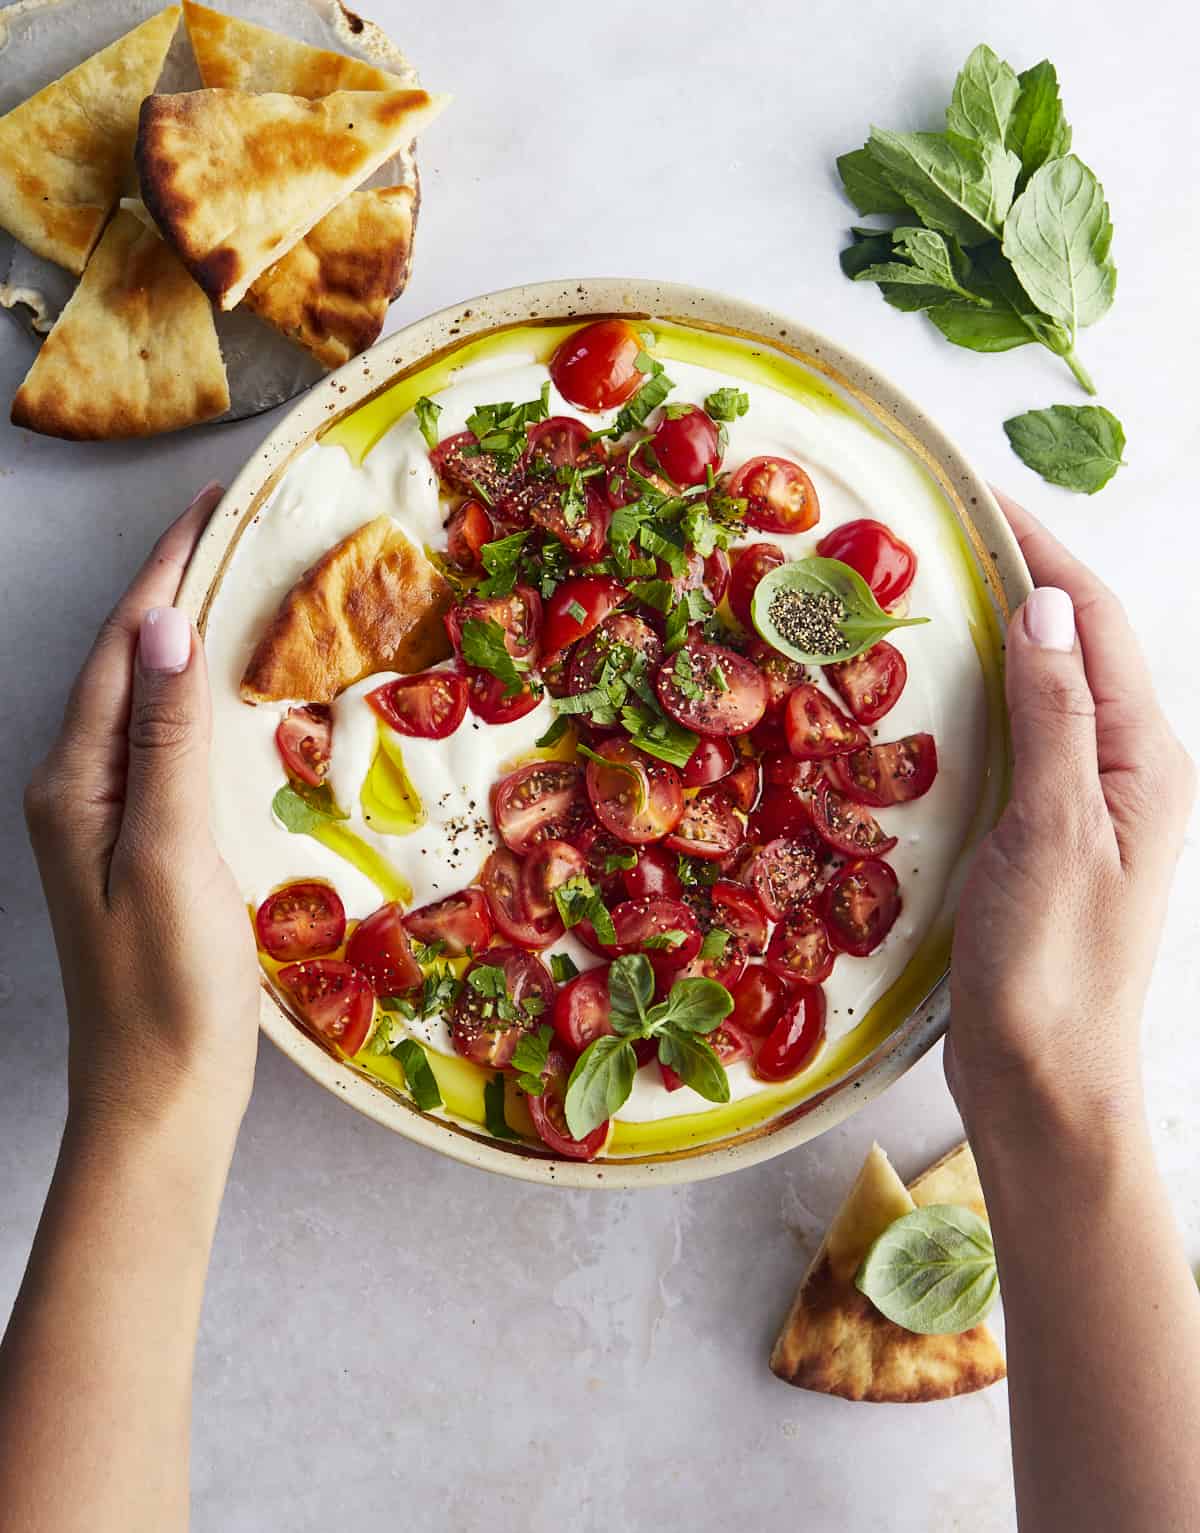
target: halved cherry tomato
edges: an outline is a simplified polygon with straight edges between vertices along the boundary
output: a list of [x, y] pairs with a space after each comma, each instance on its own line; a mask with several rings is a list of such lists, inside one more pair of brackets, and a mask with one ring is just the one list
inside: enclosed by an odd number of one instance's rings
[[759, 1035], [769, 1032], [778, 1018], [791, 993], [791, 987], [763, 963], [749, 965], [741, 977], [731, 988], [734, 1007], [730, 1020], [744, 1033]]
[[760, 797], [762, 782], [761, 764], [755, 759], [746, 759], [722, 780], [722, 790], [729, 796], [735, 807], [748, 814], [754, 809]]
[[817, 784], [810, 801], [813, 824], [824, 841], [835, 850], [851, 857], [866, 858], [883, 856], [896, 845], [897, 837], [887, 836], [868, 809], [832, 789], [823, 779]]
[[766, 706], [766, 684], [753, 664], [732, 650], [719, 644], [690, 643], [660, 664], [654, 682], [662, 706], [678, 723], [703, 735], [744, 735], [761, 720]]
[[[555, 1001], [555, 982], [539, 958], [532, 953], [504, 947], [493, 949], [469, 965], [450, 1018], [451, 1039], [457, 1051], [476, 1063], [496, 1070], [509, 1065], [520, 1038], [548, 1018]], [[515, 1015], [502, 1016], [496, 999], [474, 988], [470, 981], [471, 974], [484, 965], [502, 969], [507, 1000], [515, 1010]]]
[[619, 648], [623, 655], [626, 650], [632, 656], [644, 656], [648, 666], [652, 668], [662, 655], [663, 640], [645, 620], [625, 611], [616, 611], [607, 617], [570, 651], [570, 659], [567, 671], [567, 693], [574, 694], [588, 690], [595, 684], [605, 661]]
[[531, 520], [556, 536], [577, 563], [589, 564], [599, 560], [606, 551], [611, 512], [601, 491], [589, 483], [584, 490], [584, 510], [570, 520], [563, 504], [562, 493], [557, 487], [533, 500], [529, 513]]
[[543, 654], [551, 656], [590, 633], [604, 622], [610, 612], [628, 597], [628, 591], [619, 581], [601, 576], [576, 576], [563, 581], [556, 589], [546, 606], [542, 634]]
[[584, 856], [590, 881], [609, 905], [615, 899], [623, 898], [622, 869], [615, 863], [611, 869], [608, 864], [609, 857], [623, 858], [634, 855], [629, 847], [595, 822], [590, 820], [581, 829], [571, 835], [571, 842]]
[[620, 876], [626, 894], [632, 899], [665, 897], [676, 899], [682, 894], [682, 885], [677, 869], [677, 858], [664, 850], [658, 845], [650, 844], [639, 849], [635, 866], [622, 871]]
[[543, 614], [541, 596], [533, 588], [519, 584], [509, 595], [486, 598], [470, 597], [450, 608], [445, 617], [446, 630], [456, 652], [461, 654], [463, 625], [469, 620], [493, 621], [504, 630], [505, 647], [515, 659], [533, 660], [539, 653]]
[[731, 932], [739, 945], [747, 954], [757, 955], [762, 953], [767, 943], [767, 912], [756, 892], [742, 883], [726, 879], [717, 879], [710, 890], [716, 923]]
[[832, 970], [836, 955], [833, 949], [825, 921], [811, 902], [805, 901], [788, 909], [772, 933], [766, 956], [767, 966], [781, 979], [816, 984], [826, 979]]
[[748, 826], [750, 838], [766, 842], [782, 836], [799, 837], [811, 826], [811, 816], [808, 801], [808, 790], [768, 782]]
[[470, 887], [459, 892], [411, 911], [404, 918], [405, 927], [411, 938], [426, 945], [441, 944], [440, 953], [449, 958], [481, 953], [492, 940], [494, 924], [485, 896], [480, 888]]
[[636, 359], [643, 349], [641, 338], [632, 326], [621, 320], [603, 320], [586, 326], [567, 336], [556, 350], [550, 364], [550, 376], [559, 393], [570, 403], [589, 412], [598, 412], [614, 408], [629, 399], [641, 385], [645, 375], [636, 368]]
[[734, 615], [746, 630], [754, 632], [751, 610], [754, 593], [761, 579], [771, 570], [783, 564], [785, 560], [782, 550], [774, 543], [758, 542], [735, 550], [729, 585], [729, 605]]
[[521, 877], [521, 894], [526, 916], [537, 924], [557, 913], [553, 892], [574, 878], [587, 876], [587, 863], [582, 853], [569, 843], [556, 839], [547, 839], [538, 843], [524, 860]]
[[368, 977], [377, 995], [385, 996], [400, 995], [422, 983], [422, 972], [411, 951], [400, 905], [389, 901], [360, 923], [352, 933], [346, 949], [346, 960]]
[[320, 786], [327, 772], [331, 753], [332, 713], [328, 706], [320, 703], [290, 708], [276, 730], [275, 742], [286, 770], [291, 777], [313, 786]]
[[495, 531], [491, 518], [478, 500], [470, 499], [460, 504], [451, 514], [446, 525], [447, 555], [450, 562], [463, 571], [471, 572], [481, 569], [481, 549], [494, 538]]
[[861, 724], [874, 724], [894, 706], [903, 690], [907, 677], [907, 668], [902, 653], [888, 642], [881, 640], [865, 652], [848, 660], [824, 667], [825, 673], [855, 720]]
[[566, 840], [573, 830], [583, 825], [586, 811], [583, 793], [583, 774], [575, 763], [553, 760], [538, 760], [518, 768], [504, 777], [492, 790], [493, 815], [501, 838], [512, 851], [524, 855], [540, 842], [551, 839]]
[[789, 694], [785, 709], [784, 720], [788, 743], [792, 755], [801, 760], [822, 760], [859, 749], [868, 743], [865, 732], [812, 683], [802, 683]]
[[596, 1037], [615, 1033], [610, 1018], [610, 1002], [608, 986], [609, 965], [605, 964], [586, 971], [557, 990], [552, 1021], [559, 1040], [571, 1058], [577, 1058]]
[[487, 724], [504, 724], [523, 717], [537, 707], [541, 697], [525, 684], [516, 692], [509, 694], [504, 681], [486, 670], [467, 667], [468, 703], [471, 712]]
[[684, 788], [696, 788], [711, 784], [725, 777], [733, 768], [738, 758], [734, 747], [724, 737], [702, 737], [694, 748], [688, 761], [682, 769], [682, 780]]
[[699, 406], [683, 407], [679, 413], [672, 413], [672, 407], [667, 406], [649, 444], [662, 471], [674, 485], [683, 487], [705, 483], [710, 468], [715, 475], [721, 464], [720, 439], [716, 425]]
[[597, 1126], [582, 1140], [576, 1140], [570, 1134], [565, 1115], [565, 1097], [571, 1068], [560, 1050], [551, 1048], [543, 1074], [544, 1087], [541, 1093], [527, 1097], [527, 1104], [538, 1137], [556, 1154], [569, 1159], [593, 1161], [605, 1147], [611, 1134], [611, 1119]]
[[656, 992], [665, 995], [677, 980], [687, 978], [703, 978], [712, 980], [728, 990], [740, 977], [747, 964], [747, 956], [735, 941], [729, 941], [721, 958], [705, 957], [699, 953], [682, 966], [669, 966], [669, 961], [661, 958], [654, 963], [658, 983]]
[[778, 752], [788, 754], [786, 735], [780, 718], [765, 715], [763, 719], [750, 733], [748, 738], [755, 751], [762, 756]]
[[853, 567], [869, 585], [880, 605], [885, 608], [892, 606], [911, 586], [917, 570], [917, 555], [882, 522], [865, 518], [845, 523], [826, 534], [817, 545], [817, 553], [823, 557], [838, 560]]
[[[611, 911], [617, 942], [604, 950], [616, 954], [645, 952], [653, 963], [664, 962], [670, 967], [683, 965], [697, 954], [702, 940], [700, 926], [693, 911], [683, 901], [662, 897], [623, 901]], [[659, 944], [655, 941], [667, 933], [683, 933], [682, 938]]]
[[442, 740], [455, 732], [465, 717], [468, 700], [468, 681], [464, 675], [450, 669], [433, 669], [399, 677], [367, 694], [367, 703], [395, 732], [406, 736]]
[[760, 638], [752, 643], [747, 651], [747, 658], [756, 666], [763, 678], [767, 688], [767, 700], [766, 717], [780, 714], [791, 692], [798, 686], [807, 681], [808, 672], [802, 664], [785, 655]]
[[[529, 426], [522, 465], [527, 470], [537, 460], [550, 469], [556, 470], [560, 467], [576, 466], [583, 467], [604, 461], [607, 452], [602, 441], [587, 441], [592, 429], [572, 416], [553, 416]], [[541, 469], [542, 477], [552, 477]]]
[[684, 809], [683, 793], [678, 772], [670, 765], [644, 755], [626, 740], [614, 738], [600, 743], [597, 752], [605, 761], [589, 760], [586, 772], [587, 793], [596, 817], [603, 826], [624, 842], [635, 845], [662, 839], [678, 824]]
[[779, 921], [790, 907], [804, 900], [812, 891], [818, 875], [817, 859], [808, 840], [781, 837], [769, 842], [758, 851], [747, 871], [747, 881], [758, 896], [771, 919]]
[[672, 833], [665, 838], [665, 845], [675, 851], [691, 856], [708, 860], [723, 858], [735, 850], [743, 838], [743, 825], [736, 815], [730, 798], [718, 786], [704, 789], [685, 802], [682, 816]]
[[374, 1014], [374, 995], [368, 978], [349, 963], [331, 959], [312, 959], [285, 966], [277, 975], [278, 982], [305, 1023], [315, 1031], [334, 1042], [346, 1055], [353, 1056], [362, 1046], [370, 1030]]
[[929, 790], [937, 774], [936, 744], [932, 735], [921, 732], [895, 741], [857, 751], [832, 763], [834, 781], [840, 789], [857, 802], [874, 807], [886, 807], [918, 798]]
[[[753, 1049], [750, 1041], [733, 1022], [727, 1019], [709, 1034], [703, 1035], [704, 1039], [713, 1050], [721, 1064], [725, 1067], [750, 1057]], [[663, 1086], [669, 1091], [676, 1091], [685, 1083], [674, 1070], [660, 1063]]]
[[816, 525], [820, 515], [817, 495], [808, 474], [797, 464], [785, 458], [764, 456], [750, 459], [735, 472], [729, 482], [729, 496], [748, 500], [745, 517], [747, 525], [764, 531], [788, 534], [801, 533]]
[[505, 846], [491, 852], [479, 876], [495, 925], [506, 941], [530, 949], [541, 949], [562, 936], [564, 927], [556, 909], [536, 920], [530, 916], [525, 907], [522, 889], [522, 864], [520, 859]]
[[346, 921], [342, 900], [332, 886], [321, 882], [295, 882], [275, 891], [266, 898], [258, 908], [255, 919], [259, 946], [278, 961], [293, 961], [329, 953], [339, 947], [345, 935]]
[[712, 553], [703, 560], [703, 582], [715, 606], [719, 606], [729, 587], [731, 568], [729, 556], [723, 548], [715, 547]]
[[882, 942], [894, 924], [903, 905], [897, 878], [891, 865], [876, 858], [845, 864], [831, 879], [825, 890], [824, 909], [830, 936], [837, 947], [854, 956], [863, 957], [874, 951]]
[[470, 496], [478, 496], [494, 507], [501, 501], [525, 478], [520, 467], [504, 467], [496, 454], [479, 450], [477, 437], [471, 432], [465, 431], [442, 440], [430, 453], [431, 462], [439, 476], [447, 485]]
[[754, 1076], [767, 1081], [780, 1081], [792, 1078], [812, 1062], [822, 1042], [825, 1026], [825, 996], [820, 986], [799, 986], [791, 1002], [783, 1012], [764, 1041], [752, 1067]]

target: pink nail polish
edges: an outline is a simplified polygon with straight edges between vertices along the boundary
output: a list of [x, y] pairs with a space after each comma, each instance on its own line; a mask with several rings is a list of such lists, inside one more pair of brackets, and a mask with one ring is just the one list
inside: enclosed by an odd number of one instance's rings
[[1035, 588], [1024, 605], [1024, 623], [1027, 636], [1037, 647], [1069, 653], [1074, 648], [1076, 633], [1073, 604], [1067, 592], [1061, 589], [1047, 586]]
[[142, 620], [139, 638], [139, 658], [142, 668], [147, 671], [177, 673], [187, 668], [191, 654], [192, 631], [190, 622], [185, 613], [175, 607], [158, 607], [147, 610]]

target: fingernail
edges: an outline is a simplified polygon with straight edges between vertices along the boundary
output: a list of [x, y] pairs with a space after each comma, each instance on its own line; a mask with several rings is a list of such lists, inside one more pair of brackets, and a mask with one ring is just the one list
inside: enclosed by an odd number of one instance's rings
[[1074, 648], [1076, 633], [1073, 603], [1067, 592], [1058, 587], [1037, 587], [1027, 599], [1024, 609], [1025, 631], [1032, 643], [1041, 648], [1069, 653]]
[[199, 490], [186, 507], [187, 512], [191, 510], [207, 497], [211, 496], [214, 492], [223, 494], [223, 486], [217, 481], [213, 480], [209, 482]]
[[142, 620], [139, 639], [139, 657], [141, 665], [146, 671], [178, 673], [186, 668], [191, 656], [192, 631], [188, 616], [182, 611], [173, 607], [158, 607], [147, 610]]

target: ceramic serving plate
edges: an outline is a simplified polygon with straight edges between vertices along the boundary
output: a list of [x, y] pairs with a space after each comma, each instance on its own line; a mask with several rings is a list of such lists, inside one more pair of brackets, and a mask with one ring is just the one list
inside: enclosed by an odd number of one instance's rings
[[[501, 347], [518, 330], [551, 348], [564, 327], [614, 315], [663, 327], [678, 358], [718, 351], [725, 372], [771, 385], [894, 443], [936, 507], [938, 528], [959, 565], [967, 625], [978, 660], [977, 701], [987, 738], [978, 804], [950, 884], [955, 887], [973, 846], [990, 827], [1003, 804], [1008, 770], [1001, 664], [1003, 624], [1031, 587], [1017, 545], [988, 487], [933, 421], [872, 367], [798, 322], [747, 303], [691, 287], [636, 279], [591, 279], [520, 287], [471, 300], [409, 325], [306, 392], [234, 480], [192, 560], [179, 599], [209, 641], [215, 602], [236, 550], [296, 456], [319, 441], [341, 444], [359, 461], [421, 393], [440, 388], [459, 362]], [[709, 1122], [675, 1118], [669, 1133], [635, 1127], [616, 1136], [605, 1158], [589, 1163], [561, 1160], [529, 1143], [497, 1140], [467, 1118], [422, 1114], [401, 1090], [345, 1060], [301, 1029], [264, 982], [260, 1022], [274, 1043], [321, 1085], [385, 1126], [451, 1158], [524, 1180], [576, 1187], [644, 1187], [704, 1179], [755, 1164], [825, 1132], [895, 1082], [942, 1035], [948, 1018], [949, 909], [931, 927], [899, 979], [853, 1028], [827, 1047], [797, 1081]], [[882, 504], [869, 512], [887, 518]]]

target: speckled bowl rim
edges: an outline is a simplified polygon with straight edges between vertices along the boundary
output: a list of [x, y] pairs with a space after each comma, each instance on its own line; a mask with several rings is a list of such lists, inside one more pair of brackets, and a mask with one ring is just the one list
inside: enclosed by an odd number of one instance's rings
[[[205, 630], [211, 603], [236, 544], [290, 461], [333, 423], [412, 370], [486, 333], [523, 324], [622, 316], [668, 320], [757, 342], [817, 372], [848, 394], [927, 467], [956, 511], [1001, 622], [1022, 601], [1032, 585], [1018, 545], [989, 487], [954, 444], [911, 399], [870, 365], [817, 332], [767, 308], [693, 286], [642, 279], [598, 278], [528, 284], [467, 300], [413, 322], [318, 383], [296, 401], [235, 478], [215, 513], [186, 571], [177, 603]], [[942, 1036], [949, 1018], [949, 983], [946, 975], [907, 1019], [841, 1079], [779, 1115], [723, 1141], [658, 1155], [584, 1163], [554, 1158], [522, 1144], [506, 1144], [457, 1124], [420, 1114], [412, 1103], [347, 1063], [297, 1026], [264, 982], [260, 1012], [262, 1031], [311, 1078], [378, 1123], [454, 1160], [522, 1180], [549, 1185], [618, 1189], [681, 1184], [720, 1176], [772, 1158], [830, 1129], [892, 1085]]]

